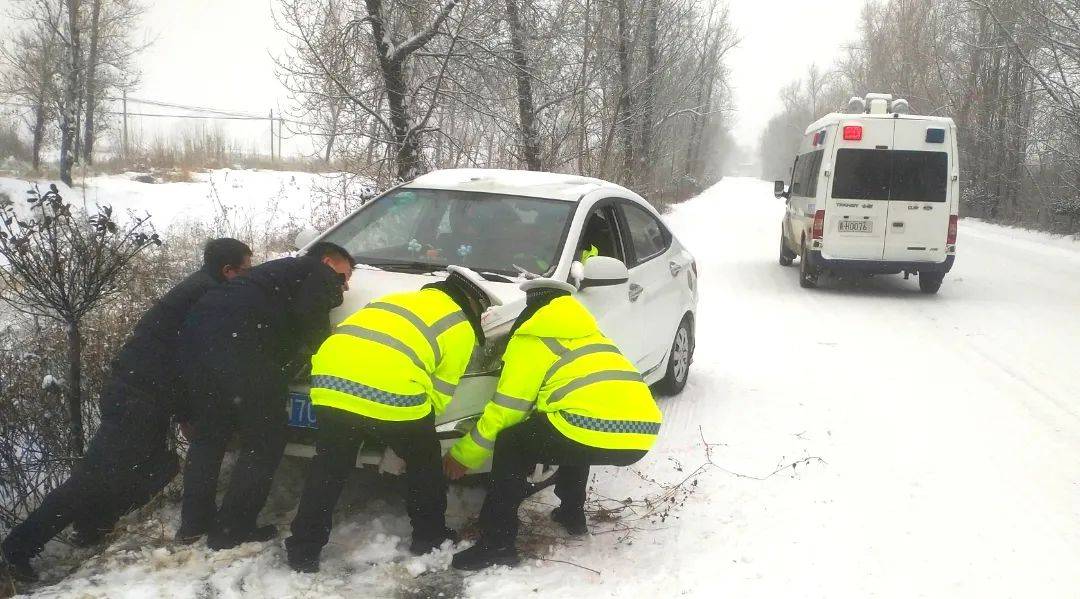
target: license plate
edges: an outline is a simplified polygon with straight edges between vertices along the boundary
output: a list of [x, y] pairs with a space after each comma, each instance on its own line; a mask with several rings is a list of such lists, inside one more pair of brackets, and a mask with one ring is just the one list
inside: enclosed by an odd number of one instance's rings
[[289, 426], [300, 428], [306, 428], [317, 429], [317, 423], [310, 399], [308, 394], [296, 392], [290, 392], [289, 397]]
[[873, 229], [872, 225], [872, 221], [866, 220], [841, 220], [839, 223], [839, 233], [872, 233]]

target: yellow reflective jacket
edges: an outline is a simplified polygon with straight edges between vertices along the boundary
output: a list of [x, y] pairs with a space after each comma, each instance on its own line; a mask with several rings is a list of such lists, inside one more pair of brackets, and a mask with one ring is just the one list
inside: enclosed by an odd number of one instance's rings
[[504, 365], [495, 396], [487, 405], [476, 427], [450, 450], [454, 458], [466, 467], [475, 468], [489, 458], [499, 432], [524, 420], [534, 409], [547, 415], [554, 427], [571, 440], [596, 448], [649, 450], [652, 446], [660, 429], [661, 415], [648, 387], [635, 367], [599, 329], [595, 320], [583, 305], [571, 296], [562, 296], [551, 301], [520, 326], [510, 340], [503, 358]]
[[312, 358], [311, 400], [314, 405], [331, 407], [382, 420], [401, 421], [423, 418], [431, 412], [441, 413], [452, 399], [456, 387], [468, 364], [476, 344], [476, 336], [463, 311], [447, 294], [437, 289], [429, 288], [414, 292], [389, 295], [375, 301], [350, 316], [337, 327]]

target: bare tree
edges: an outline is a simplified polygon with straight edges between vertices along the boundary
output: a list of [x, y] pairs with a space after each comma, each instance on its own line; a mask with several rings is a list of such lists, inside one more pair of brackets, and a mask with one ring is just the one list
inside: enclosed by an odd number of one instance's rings
[[536, 110], [531, 86], [534, 75], [531, 71], [526, 48], [526, 35], [519, 11], [517, 0], [505, 0], [506, 19], [509, 30], [512, 50], [510, 62], [514, 70], [518, 100], [519, 125], [523, 160], [529, 170], [542, 170], [538, 133], [536, 129]]
[[70, 448], [73, 454], [81, 454], [84, 440], [81, 385], [83, 337], [81, 327], [83, 320], [91, 310], [119, 292], [128, 276], [127, 267], [142, 250], [161, 242], [150, 226], [148, 216], [137, 218], [124, 227], [114, 220], [111, 208], [103, 207], [94, 215], [81, 214], [65, 203], [54, 184], [43, 196], [35, 189], [30, 192], [26, 212], [11, 203], [0, 207], [0, 285], [5, 289], [1, 299], [21, 313], [59, 320], [66, 329], [68, 371], [64, 396], [70, 420]]

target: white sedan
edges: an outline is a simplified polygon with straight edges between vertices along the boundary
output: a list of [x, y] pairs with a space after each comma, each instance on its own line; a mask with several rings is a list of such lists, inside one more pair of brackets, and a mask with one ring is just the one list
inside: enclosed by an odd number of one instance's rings
[[[687, 381], [694, 348], [694, 330], [697, 301], [697, 269], [693, 258], [664, 224], [655, 209], [630, 190], [602, 180], [561, 174], [481, 169], [458, 169], [433, 172], [385, 192], [312, 241], [331, 241], [348, 249], [359, 262], [343, 304], [330, 315], [335, 324], [381, 295], [419, 289], [422, 285], [446, 276], [445, 267], [455, 263], [479, 272], [504, 304], [486, 312], [483, 321], [487, 342], [477, 353], [446, 411], [437, 420], [437, 429], [446, 449], [472, 428], [494, 391], [509, 328], [525, 304], [520, 282], [537, 275], [570, 281], [580, 289], [577, 296], [597, 318], [601, 328], [637, 366], [646, 381], [662, 394], [679, 394]], [[314, 421], [306, 386], [294, 386], [289, 399], [290, 441], [288, 455], [313, 456]], [[382, 471], [400, 473], [403, 463], [385, 447], [367, 445], [359, 451], [357, 465], [378, 465]]]

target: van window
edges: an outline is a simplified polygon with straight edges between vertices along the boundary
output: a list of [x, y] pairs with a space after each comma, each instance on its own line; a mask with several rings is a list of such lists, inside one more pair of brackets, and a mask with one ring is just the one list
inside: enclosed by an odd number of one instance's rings
[[823, 149], [803, 154], [797, 157], [790, 194], [805, 197], [815, 197], [817, 192], [817, 183], [824, 152]]
[[890, 190], [890, 200], [907, 201], [942, 202], [946, 200], [948, 160], [946, 152], [908, 151], [893, 151], [893, 169]]
[[837, 154], [832, 196], [837, 199], [944, 202], [946, 198], [948, 157], [946, 152], [855, 149], [840, 149]]

